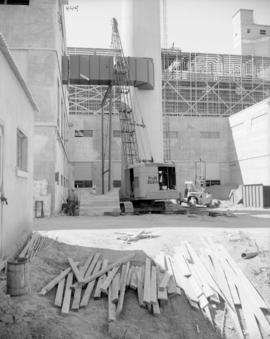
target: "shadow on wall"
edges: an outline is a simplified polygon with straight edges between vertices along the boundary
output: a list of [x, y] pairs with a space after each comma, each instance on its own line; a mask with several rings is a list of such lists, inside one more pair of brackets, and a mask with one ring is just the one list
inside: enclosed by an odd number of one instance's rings
[[228, 154], [228, 158], [230, 173], [230, 184], [236, 187], [243, 184], [243, 179], [240, 167], [236, 150], [236, 148], [232, 133], [232, 129], [229, 125], [228, 134], [228, 139], [229, 145], [228, 150], [229, 150]]

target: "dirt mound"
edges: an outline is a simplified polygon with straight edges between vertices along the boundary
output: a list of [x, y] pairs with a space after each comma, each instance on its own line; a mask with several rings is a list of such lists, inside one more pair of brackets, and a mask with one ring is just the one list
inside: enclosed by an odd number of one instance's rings
[[[76, 261], [84, 262], [91, 252], [100, 252], [102, 256], [112, 262], [126, 255], [130, 251], [116, 251], [105, 249], [97, 249], [68, 245], [52, 240], [48, 240], [46, 245], [31, 262], [31, 294], [24, 296], [11, 298], [2, 293], [0, 295], [0, 338], [21, 339], [28, 338], [61, 339], [65, 338], [84, 339], [88, 338], [95, 339], [119, 338], [144, 339], [179, 339], [183, 338], [194, 339], [215, 339], [220, 337], [209, 322], [204, 318], [201, 312], [192, 309], [183, 295], [171, 297], [167, 303], [161, 306], [161, 315], [155, 318], [148, 310], [139, 306], [137, 296], [135, 291], [128, 290], [125, 295], [124, 308], [118, 321], [108, 324], [107, 298], [102, 298], [98, 300], [91, 299], [87, 307], [75, 312], [71, 311], [68, 315], [62, 315], [59, 309], [54, 306], [55, 288], [43, 297], [37, 293], [62, 270], [66, 268], [68, 264], [67, 258], [71, 257]], [[135, 251], [134, 261], [139, 264], [144, 262], [146, 254], [142, 251]], [[3, 321], [1, 316], [3, 313]]]

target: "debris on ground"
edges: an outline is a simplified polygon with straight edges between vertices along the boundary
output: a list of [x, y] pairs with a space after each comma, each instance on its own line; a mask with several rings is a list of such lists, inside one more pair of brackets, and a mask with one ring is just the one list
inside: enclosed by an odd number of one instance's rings
[[[171, 257], [161, 252], [156, 260], [161, 266], [167, 269], [164, 279], [167, 278], [166, 283], [169, 289], [170, 276], [166, 276], [168, 271], [176, 284], [176, 288], [179, 287], [183, 290], [191, 306], [201, 310], [203, 314], [210, 322], [215, 327], [219, 327], [222, 334], [224, 331], [224, 320], [223, 318], [221, 326], [215, 322], [215, 309], [217, 304], [223, 304], [225, 318], [228, 313], [240, 338], [244, 338], [247, 332], [250, 338], [264, 338], [263, 335], [270, 336], [270, 325], [264, 312], [269, 312], [270, 308], [249, 280], [243, 273], [223, 246], [213, 243], [210, 239], [204, 242], [205, 247], [201, 249], [201, 256], [198, 256], [192, 246], [186, 241], [182, 242], [181, 246], [176, 248], [174, 257]], [[159, 288], [163, 287], [162, 282]]]
[[136, 234], [130, 233], [120, 233], [124, 235], [122, 235], [118, 237], [117, 236], [117, 240], [121, 240], [129, 244], [129, 243], [138, 241], [143, 239], [147, 239], [156, 238], [160, 236], [158, 235], [153, 235], [151, 231], [145, 231], [143, 230]]

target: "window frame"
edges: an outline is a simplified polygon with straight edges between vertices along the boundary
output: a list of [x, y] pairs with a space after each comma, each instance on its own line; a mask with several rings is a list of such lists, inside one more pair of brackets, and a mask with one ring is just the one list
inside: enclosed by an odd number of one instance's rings
[[17, 128], [16, 131], [16, 141], [17, 139], [16, 148], [16, 165], [17, 173], [28, 173], [28, 159], [29, 155], [28, 146], [29, 144], [27, 135], [23, 132], [21, 128]]

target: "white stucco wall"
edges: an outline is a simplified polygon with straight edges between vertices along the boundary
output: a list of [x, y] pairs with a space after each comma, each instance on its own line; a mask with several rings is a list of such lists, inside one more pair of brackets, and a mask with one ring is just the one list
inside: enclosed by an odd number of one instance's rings
[[[7, 256], [14, 253], [21, 244], [24, 238], [32, 230], [33, 214], [33, 138], [34, 114], [35, 110], [23, 88], [6, 58], [2, 53], [0, 48], [0, 68], [1, 72], [0, 81], [0, 122], [4, 131], [3, 185], [3, 192], [8, 201], [8, 205], [0, 205], [2, 216], [2, 233], [0, 236], [2, 240], [0, 244], [0, 256]], [[28, 155], [27, 172], [18, 172], [17, 167], [17, 130], [18, 128], [28, 137]]]
[[267, 99], [231, 116], [229, 120], [232, 131], [233, 144], [230, 153], [230, 162], [240, 167], [243, 184], [259, 184], [270, 185], [270, 98]]

